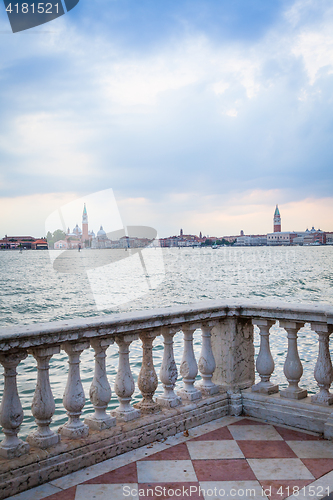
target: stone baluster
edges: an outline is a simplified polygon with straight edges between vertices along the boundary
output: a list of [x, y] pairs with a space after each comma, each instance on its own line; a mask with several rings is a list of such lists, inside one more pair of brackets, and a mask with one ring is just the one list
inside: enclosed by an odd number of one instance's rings
[[180, 372], [183, 378], [184, 386], [180, 391], [177, 391], [177, 395], [181, 397], [184, 400], [194, 401], [202, 397], [200, 390], [196, 389], [194, 385], [195, 379], [198, 372], [198, 368], [194, 353], [193, 346], [193, 334], [196, 328], [192, 326], [185, 326], [182, 328], [184, 336], [184, 348], [182, 360], [180, 368]]
[[33, 398], [31, 410], [38, 427], [37, 430], [29, 434], [27, 438], [28, 443], [32, 446], [44, 449], [57, 444], [60, 440], [59, 434], [54, 433], [50, 428], [50, 424], [55, 411], [55, 404], [50, 384], [49, 373], [49, 363], [52, 356], [60, 352], [60, 346], [53, 346], [42, 348], [35, 348], [28, 351], [33, 355], [37, 362], [37, 380], [36, 387]]
[[155, 413], [161, 410], [160, 405], [153, 400], [153, 396], [158, 386], [158, 378], [154, 366], [152, 350], [153, 348], [153, 342], [156, 337], [157, 333], [151, 332], [142, 332], [139, 336], [142, 342], [143, 354], [141, 367], [138, 379], [138, 386], [143, 398], [140, 402], [132, 406], [139, 409], [143, 414], [148, 413]]
[[97, 430], [102, 430], [110, 428], [116, 424], [116, 418], [106, 414], [106, 409], [112, 397], [112, 393], [110, 385], [108, 381], [106, 370], [106, 350], [114, 341], [109, 338], [105, 339], [95, 338], [89, 341], [95, 352], [95, 366], [94, 377], [90, 389], [90, 398], [95, 410], [94, 414], [86, 418], [84, 422], [92, 429]]
[[260, 347], [259, 354], [256, 361], [256, 368], [261, 380], [260, 382], [252, 386], [252, 391], [255, 392], [270, 394], [278, 392], [279, 388], [270, 381], [270, 377], [274, 370], [274, 361], [270, 351], [269, 338], [269, 331], [271, 327], [275, 322], [271, 320], [256, 319], [252, 322], [260, 328]]
[[171, 408], [175, 407], [181, 404], [181, 398], [176, 395], [174, 388], [177, 381], [178, 375], [177, 367], [174, 358], [173, 343], [173, 338], [178, 330], [170, 328], [163, 328], [162, 333], [164, 340], [164, 350], [162, 363], [159, 376], [164, 388], [164, 395], [157, 397], [157, 403], [164, 407]]
[[213, 325], [205, 324], [201, 326], [202, 336], [202, 343], [201, 352], [198, 365], [200, 373], [202, 377], [202, 381], [197, 384], [197, 388], [205, 395], [211, 395], [215, 394], [219, 392], [219, 387], [212, 382], [212, 377], [216, 366], [211, 343], [211, 332]]
[[284, 365], [284, 372], [289, 384], [288, 388], [280, 391], [280, 396], [290, 399], [302, 399], [307, 397], [307, 390], [299, 387], [298, 385], [303, 373], [303, 369], [301, 361], [299, 357], [297, 345], [297, 334], [299, 330], [305, 324], [287, 321], [279, 321], [279, 325], [287, 331], [288, 339], [288, 349], [286, 359]]
[[333, 404], [333, 394], [329, 392], [330, 387], [333, 379], [333, 374], [332, 365], [329, 348], [329, 337], [333, 330], [326, 324], [312, 323], [311, 328], [318, 334], [319, 340], [319, 345], [318, 356], [314, 371], [314, 377], [319, 387], [320, 392], [311, 397], [311, 402], [317, 404], [327, 406]]
[[119, 361], [118, 370], [115, 382], [115, 392], [117, 395], [119, 402], [119, 407], [111, 414], [121, 421], [129, 421], [138, 418], [140, 415], [140, 411], [132, 407], [130, 403], [132, 398], [132, 395], [135, 389], [135, 385], [131, 371], [129, 359], [129, 347], [132, 341], [136, 340], [140, 337], [136, 334], [131, 335], [117, 336], [116, 335], [115, 340], [119, 348]]
[[66, 342], [62, 345], [62, 349], [67, 353], [68, 357], [69, 369], [67, 383], [63, 398], [63, 404], [66, 410], [67, 410], [68, 420], [59, 430], [62, 436], [67, 438], [76, 439], [86, 437], [89, 432], [89, 428], [79, 419], [85, 404], [85, 396], [80, 375], [80, 355], [84, 350], [89, 348], [89, 341], [79, 341], [75, 343]]
[[4, 458], [11, 459], [20, 456], [29, 452], [29, 444], [24, 442], [17, 437], [24, 416], [17, 389], [17, 373], [16, 368], [21, 361], [27, 357], [26, 351], [20, 351], [15, 353], [0, 353], [0, 362], [4, 368], [4, 388], [0, 411], [1, 416], [0, 421], [5, 438], [0, 445], [0, 456]]

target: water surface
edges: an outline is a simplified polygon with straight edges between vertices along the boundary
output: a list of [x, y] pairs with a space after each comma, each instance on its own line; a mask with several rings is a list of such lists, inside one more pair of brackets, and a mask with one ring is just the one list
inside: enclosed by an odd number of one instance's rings
[[[333, 246], [317, 247], [223, 247], [216, 250], [209, 248], [162, 249], [165, 275], [160, 286], [141, 297], [124, 304], [98, 311], [86, 272], [79, 268], [69, 273], [56, 272], [53, 267], [48, 252], [38, 251], [0, 251], [0, 327], [37, 323], [82, 317], [90, 317], [127, 311], [144, 310], [216, 299], [240, 298], [298, 303], [320, 303], [333, 305]], [[36, 382], [36, 363], [31, 355], [19, 365], [18, 385], [26, 418], [21, 430], [24, 437], [34, 427], [33, 418], [30, 411], [32, 397]], [[306, 325], [299, 333], [299, 350], [305, 372], [300, 383], [313, 393], [317, 390], [313, 374], [317, 353], [317, 335]], [[57, 408], [52, 425], [56, 427], [66, 421], [62, 404], [62, 398], [67, 376], [67, 354], [62, 352], [51, 359], [51, 382]], [[283, 371], [287, 342], [285, 331], [274, 326], [271, 335], [271, 347], [276, 366], [272, 380], [280, 382], [281, 388], [286, 385]], [[88, 397], [93, 373], [93, 352], [90, 348], [82, 354], [81, 371], [87, 402], [83, 413], [89, 413], [93, 410]], [[120, 257], [115, 255], [116, 250], [88, 250], [82, 252], [80, 257], [86, 268], [92, 268]], [[112, 387], [116, 375], [118, 359], [116, 346], [108, 348], [107, 366], [109, 379]], [[131, 344], [131, 366], [136, 380], [141, 366], [141, 341]], [[157, 338], [155, 342], [154, 355], [156, 369], [158, 372], [163, 353], [161, 339]], [[182, 333], [175, 336], [175, 357], [179, 367], [182, 354]], [[195, 350], [198, 358], [200, 350], [200, 330], [195, 335]], [[113, 396], [109, 408], [117, 407], [117, 399]], [[258, 333], [256, 330], [255, 340], [256, 354], [258, 351]], [[137, 402], [140, 398], [137, 389], [133, 399]], [[161, 392], [160, 385], [157, 392]]]

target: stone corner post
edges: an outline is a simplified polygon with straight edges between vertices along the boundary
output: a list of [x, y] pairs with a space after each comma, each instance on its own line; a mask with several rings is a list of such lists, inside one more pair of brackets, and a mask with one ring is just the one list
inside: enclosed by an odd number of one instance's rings
[[251, 319], [243, 318], [236, 316], [231, 316], [220, 320], [212, 329], [211, 334], [211, 341], [213, 354], [216, 366], [213, 374], [212, 381], [227, 390], [237, 392], [242, 389], [250, 388], [255, 381], [254, 360], [253, 327]]

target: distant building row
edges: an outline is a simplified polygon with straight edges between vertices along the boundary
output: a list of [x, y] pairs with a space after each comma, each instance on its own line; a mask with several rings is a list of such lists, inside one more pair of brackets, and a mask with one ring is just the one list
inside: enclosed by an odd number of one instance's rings
[[75, 249], [82, 248], [103, 249], [118, 248], [122, 249], [127, 248], [132, 248], [145, 247], [150, 244], [151, 240], [144, 238], [139, 238], [124, 236], [113, 240], [109, 238], [102, 225], [96, 235], [92, 230], [88, 231], [88, 216], [85, 203], [82, 218], [82, 231], [77, 223], [72, 232], [68, 229], [64, 240], [60, 240], [54, 243], [54, 249], [60, 250], [65, 249]]
[[265, 235], [246, 236], [244, 235], [237, 237], [236, 244], [238, 246], [249, 246], [266, 245], [270, 246], [285, 245], [318, 245], [333, 244], [333, 232], [326, 232], [319, 229], [317, 231], [313, 226], [311, 230], [307, 229], [304, 231], [293, 231], [289, 232], [287, 231], [281, 232], [281, 216], [277, 205], [274, 213], [273, 224], [274, 231]]
[[[239, 236], [225, 236], [221, 238], [205, 236], [200, 232], [199, 236], [193, 235], [184, 235], [182, 228], [179, 235], [159, 239], [159, 243], [161, 247], [197, 247], [209, 244], [216, 246], [220, 244], [233, 244], [236, 246], [262, 246], [266, 245], [271, 246], [286, 245], [333, 245], [333, 232], [327, 232], [314, 228], [304, 231], [281, 231], [281, 217], [278, 206], [276, 206], [273, 221], [273, 225], [274, 231], [265, 235], [244, 235], [243, 230]], [[75, 249], [89, 247], [94, 249], [113, 248], [118, 248], [120, 249], [146, 247], [152, 243], [152, 239], [124, 236], [119, 237], [116, 239], [110, 239], [101, 225], [96, 235], [93, 231], [88, 231], [88, 218], [86, 205], [84, 205], [82, 220], [82, 231], [77, 223], [72, 232], [68, 229], [64, 239], [59, 240], [54, 243], [54, 249], [60, 250], [67, 249]], [[30, 236], [6, 236], [0, 242], [0, 249], [48, 249], [48, 244], [46, 239], [37, 239]]]
[[281, 232], [281, 217], [278, 206], [276, 206], [273, 221], [273, 233], [254, 235], [245, 235], [242, 230], [240, 236], [207, 237], [200, 232], [199, 237], [194, 235], [184, 235], [182, 228], [179, 235], [160, 239], [160, 245], [163, 247], [191, 247], [200, 246], [207, 244], [207, 240], [214, 246], [224, 240], [225, 243], [231, 243], [237, 246], [253, 246], [306, 245], [318, 245], [333, 244], [333, 232], [326, 232], [319, 229], [317, 231], [313, 226], [311, 230], [307, 229], [304, 231]]
[[0, 249], [6, 249], [10, 250], [21, 249], [48, 250], [48, 244], [46, 239], [37, 239], [33, 237], [29, 236], [6, 236], [0, 240]]

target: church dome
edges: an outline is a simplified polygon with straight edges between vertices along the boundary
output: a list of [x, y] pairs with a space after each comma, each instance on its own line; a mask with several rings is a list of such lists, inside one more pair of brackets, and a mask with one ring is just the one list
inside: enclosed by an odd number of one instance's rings
[[78, 234], [82, 234], [82, 231], [79, 227], [77, 223], [75, 227], [73, 230], [73, 234], [80, 235]]
[[102, 226], [100, 226], [100, 229], [97, 233], [97, 238], [106, 239], [107, 237], [106, 232], [104, 231]]

